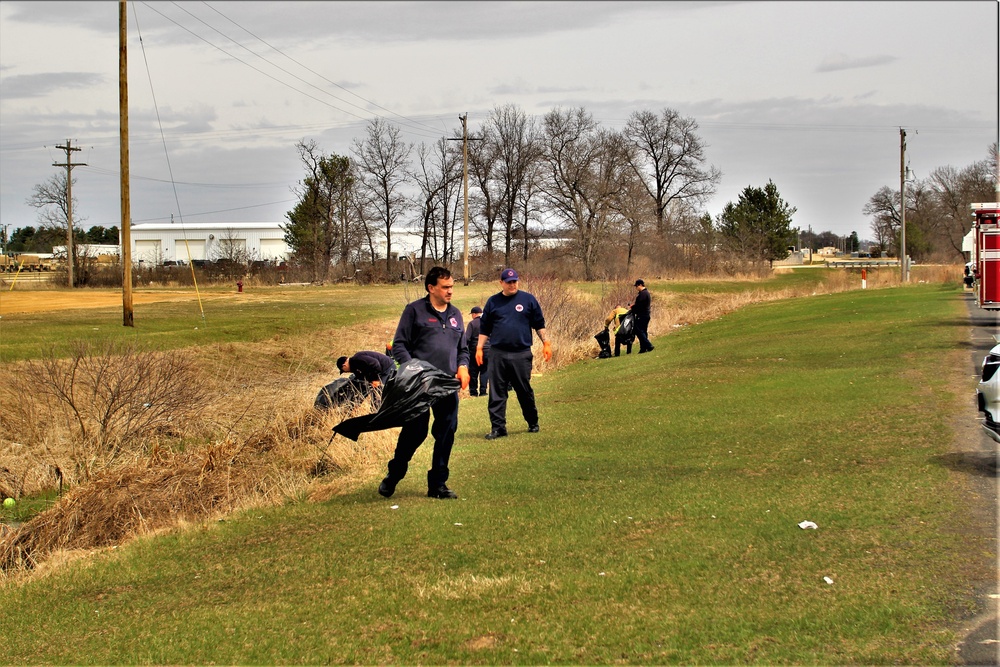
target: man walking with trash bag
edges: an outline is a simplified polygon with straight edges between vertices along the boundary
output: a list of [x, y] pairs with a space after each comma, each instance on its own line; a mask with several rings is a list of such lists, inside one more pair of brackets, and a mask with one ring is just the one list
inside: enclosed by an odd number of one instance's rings
[[634, 302], [630, 306], [631, 312], [635, 315], [634, 332], [639, 342], [639, 354], [653, 351], [654, 347], [650, 343], [648, 339], [648, 325], [650, 321], [651, 301], [651, 296], [642, 279], [635, 280], [634, 286], [637, 290], [637, 294]]
[[[469, 355], [462, 316], [459, 310], [450, 303], [453, 295], [454, 279], [448, 269], [436, 265], [430, 269], [425, 277], [426, 296], [410, 303], [404, 308], [393, 339], [392, 351], [394, 359], [401, 367], [412, 359], [421, 360], [444, 372], [459, 379], [461, 389], [465, 389], [469, 382]], [[379, 485], [378, 493], [386, 498], [392, 496], [398, 483], [405, 477], [409, 463], [416, 450], [426, 438], [432, 412], [434, 425], [430, 428], [434, 441], [431, 467], [427, 475], [427, 496], [442, 499], [457, 498], [457, 494], [446, 485], [449, 475], [449, 460], [457, 429], [459, 396], [457, 391], [442, 396], [430, 405], [430, 409], [404, 424], [399, 434], [393, 458], [388, 463], [388, 474]]]
[[489, 440], [507, 436], [506, 409], [510, 388], [514, 390], [530, 434], [539, 432], [538, 414], [530, 381], [533, 358], [531, 347], [533, 329], [543, 343], [543, 355], [546, 362], [550, 361], [552, 356], [551, 343], [548, 339], [541, 307], [533, 295], [518, 288], [519, 275], [513, 268], [506, 268], [500, 274], [501, 291], [488, 299], [484, 309], [476, 353], [477, 362], [483, 359], [485, 343], [490, 340], [489, 381], [489, 413], [492, 431], [484, 437]]

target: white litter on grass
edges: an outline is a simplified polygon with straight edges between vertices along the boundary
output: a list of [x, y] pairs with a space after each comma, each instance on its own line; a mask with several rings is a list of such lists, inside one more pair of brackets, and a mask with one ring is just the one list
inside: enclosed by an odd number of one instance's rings
[[394, 505], [390, 506], [390, 509], [395, 510], [399, 508], [399, 505]]
[[803, 521], [797, 525], [802, 529], [816, 529], [818, 528], [817, 524], [811, 521]]
[[834, 582], [834, 580], [827, 576], [824, 576], [824, 580], [827, 584], [832, 585]]
[[464, 524], [460, 523], [454, 523], [455, 526], [461, 526]]

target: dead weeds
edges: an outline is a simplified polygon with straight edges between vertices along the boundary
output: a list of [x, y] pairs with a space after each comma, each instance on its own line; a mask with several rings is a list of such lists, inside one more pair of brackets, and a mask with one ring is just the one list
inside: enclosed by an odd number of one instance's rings
[[[220, 518], [242, 509], [277, 504], [296, 498], [319, 502], [355, 489], [378, 475], [394, 446], [397, 429], [365, 434], [358, 443], [332, 436], [332, 427], [346, 417], [372, 411], [368, 401], [351, 411], [317, 411], [311, 408], [318, 390], [338, 375], [335, 357], [362, 349], [383, 350], [396, 322], [377, 321], [350, 328], [255, 343], [229, 343], [184, 350], [185, 366], [197, 369], [197, 379], [204, 400], [195, 423], [184, 424], [183, 437], [163, 432], [130, 457], [91, 472], [88, 480], [65, 472], [69, 489], [55, 505], [0, 537], [0, 572], [10, 577], [36, 571], [41, 564], [60, 562], [66, 555], [119, 545], [140, 535]], [[16, 428], [0, 426], [0, 491], [15, 496], [30, 495], [54, 488], [54, 470], [74, 471], [74, 444], [66, 428], [46, 419], [30, 396], [2, 397], [26, 406]], [[555, 280], [531, 286], [544, 305], [556, 354], [543, 370], [550, 371], [598, 354], [592, 335], [602, 327], [606, 311], [634, 292], [625, 281], [590, 300]], [[650, 332], [660, 336], [676, 328], [713, 319], [750, 303], [859, 288], [854, 278], [840, 272], [823, 287], [784, 291], [751, 290], [743, 293], [655, 296]], [[869, 288], [892, 286], [892, 277], [886, 272], [869, 277]], [[953, 271], [943, 271], [944, 280], [954, 279]]]

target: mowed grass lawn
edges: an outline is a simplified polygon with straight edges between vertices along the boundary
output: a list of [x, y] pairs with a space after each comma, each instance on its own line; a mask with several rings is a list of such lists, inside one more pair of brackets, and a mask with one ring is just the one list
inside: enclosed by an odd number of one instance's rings
[[[393, 499], [380, 498], [372, 484], [324, 503], [299, 502], [237, 515], [218, 523], [150, 537], [73, 562], [22, 585], [0, 587], [0, 662], [43, 664], [611, 664], [948, 664], [954, 660], [955, 620], [970, 604], [969, 572], [983, 565], [981, 543], [971, 530], [964, 479], [939, 462], [953, 445], [947, 419], [966, 396], [949, 392], [955, 373], [965, 374], [960, 349], [969, 332], [958, 285], [914, 285], [794, 299], [758, 305], [654, 339], [655, 353], [583, 362], [535, 379], [542, 432], [528, 435], [514, 399], [507, 408], [510, 437], [487, 443], [486, 399], [463, 400], [450, 482], [459, 501], [425, 498], [429, 442], [422, 447]], [[807, 519], [819, 529], [799, 529]]]

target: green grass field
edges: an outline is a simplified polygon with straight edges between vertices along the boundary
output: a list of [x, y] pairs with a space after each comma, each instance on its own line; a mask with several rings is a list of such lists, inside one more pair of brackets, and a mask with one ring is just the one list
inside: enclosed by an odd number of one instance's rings
[[[225, 521], [154, 536], [63, 565], [44, 576], [0, 588], [0, 663], [19, 664], [951, 664], [957, 618], [971, 607], [970, 573], [983, 565], [982, 540], [971, 524], [964, 479], [939, 462], [953, 444], [946, 422], [961, 400], [949, 390], [967, 334], [960, 286], [928, 284], [798, 298], [758, 305], [654, 339], [655, 353], [581, 362], [535, 380], [542, 432], [528, 435], [513, 398], [507, 409], [510, 437], [487, 443], [486, 399], [463, 400], [450, 482], [460, 500], [440, 501], [424, 497], [430, 443], [419, 450], [408, 475], [389, 501], [374, 493], [379, 480], [321, 504], [303, 501], [228, 517]], [[815, 531], [798, 528], [805, 519], [819, 524]], [[230, 327], [248, 327], [234, 311]]]

